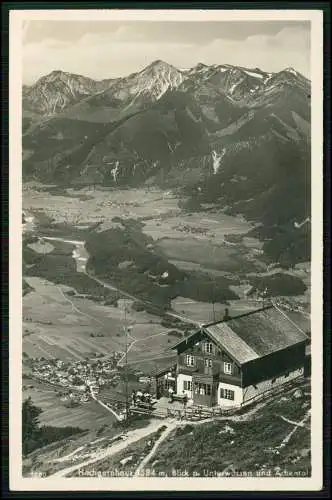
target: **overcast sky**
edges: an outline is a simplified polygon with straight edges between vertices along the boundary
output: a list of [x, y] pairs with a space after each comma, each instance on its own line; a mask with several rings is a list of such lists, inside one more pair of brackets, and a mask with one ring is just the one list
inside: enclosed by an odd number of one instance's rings
[[310, 78], [310, 23], [306, 21], [239, 21], [197, 22], [99, 21], [30, 21], [24, 32], [23, 51], [23, 83], [30, 84], [53, 70], [61, 70], [80, 74], [97, 79], [125, 76], [141, 69], [156, 59], [161, 59], [179, 68], [189, 68], [200, 62], [207, 64], [232, 64], [275, 72], [290, 66]]

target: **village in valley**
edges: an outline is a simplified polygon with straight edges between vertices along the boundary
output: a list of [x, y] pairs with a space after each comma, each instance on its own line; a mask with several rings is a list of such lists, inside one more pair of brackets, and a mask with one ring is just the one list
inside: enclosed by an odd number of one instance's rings
[[[66, 362], [60, 359], [53, 358], [47, 359], [42, 357], [34, 358], [28, 358], [24, 355], [24, 364], [27, 372], [23, 376], [23, 390], [32, 388], [31, 382], [33, 380], [49, 384], [56, 389], [59, 400], [62, 404], [68, 404], [72, 407], [78, 405], [86, 403], [96, 398], [102, 388], [106, 389], [106, 396], [100, 394], [99, 399], [110, 408], [125, 407], [125, 398], [117, 395], [115, 388], [128, 376], [135, 382], [135, 387], [140, 387], [145, 394], [147, 389], [151, 387], [151, 377], [144, 376], [142, 370], [128, 369], [126, 373], [124, 367], [118, 367], [118, 363], [123, 357], [123, 353], [114, 352], [112, 356], [104, 356], [99, 353], [95, 353], [94, 359], [89, 358], [85, 360]], [[114, 393], [110, 402], [109, 393]], [[124, 416], [123, 412], [119, 412], [121, 416]]]
[[[106, 359], [89, 360], [66, 362], [59, 359], [34, 358], [25, 361], [31, 370], [31, 375], [35, 378], [51, 384], [83, 393], [81, 398], [81, 402], [86, 401], [88, 397], [85, 393], [89, 393], [90, 389], [97, 393], [100, 387], [106, 384], [117, 384], [119, 380], [118, 370], [116, 368], [117, 362], [121, 357], [122, 353], [115, 353], [113, 356]], [[63, 398], [67, 397], [64, 394]]]

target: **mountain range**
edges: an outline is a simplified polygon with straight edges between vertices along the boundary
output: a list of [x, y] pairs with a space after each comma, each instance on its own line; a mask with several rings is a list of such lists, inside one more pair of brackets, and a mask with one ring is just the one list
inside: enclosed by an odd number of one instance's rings
[[[293, 222], [310, 217], [310, 81], [291, 67], [277, 73], [264, 72], [258, 68], [246, 68], [227, 65], [206, 65], [201, 63], [192, 68], [183, 70], [159, 60], [153, 62], [141, 71], [125, 77], [96, 81], [89, 78], [56, 70], [22, 89], [23, 117], [23, 178], [71, 186], [99, 184], [111, 186], [135, 186], [145, 183], [176, 189], [183, 194], [191, 210], [198, 210], [203, 203], [212, 203], [231, 212], [242, 212], [247, 218], [260, 223], [255, 233], [269, 242], [277, 233], [281, 242], [287, 234], [287, 244], [298, 260], [306, 260], [310, 251], [306, 226], [296, 230]], [[282, 243], [279, 250], [272, 244], [275, 260], [284, 252]]]

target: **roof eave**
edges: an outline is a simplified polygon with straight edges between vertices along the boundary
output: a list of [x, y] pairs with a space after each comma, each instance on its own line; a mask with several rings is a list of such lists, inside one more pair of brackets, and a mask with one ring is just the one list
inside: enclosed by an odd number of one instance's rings
[[205, 333], [213, 343], [216, 343], [219, 347], [225, 351], [227, 355], [231, 358], [240, 366], [241, 366], [245, 363], [244, 362], [240, 362], [236, 357], [227, 350], [221, 342], [212, 337], [206, 328], [206, 325], [202, 325], [200, 329], [193, 333], [189, 336], [177, 343], [172, 346], [171, 349], [177, 349], [180, 345], [184, 344], [184, 345], [188, 343], [188, 340], [199, 333]]

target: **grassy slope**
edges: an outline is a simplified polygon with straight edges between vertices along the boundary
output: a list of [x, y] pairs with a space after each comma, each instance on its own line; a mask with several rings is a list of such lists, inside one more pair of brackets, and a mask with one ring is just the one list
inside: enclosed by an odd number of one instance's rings
[[[299, 428], [291, 438], [285, 448], [279, 450], [279, 454], [269, 453], [269, 448], [279, 446], [288, 433], [293, 429], [292, 425], [281, 419], [280, 414], [299, 422], [307, 412], [307, 407], [303, 408], [304, 399], [296, 400], [290, 399], [284, 402], [272, 403], [257, 413], [254, 419], [248, 421], [207, 423], [198, 426], [188, 425], [181, 429], [177, 429], [161, 447], [150, 465], [157, 473], [167, 471], [172, 474], [172, 469], [187, 471], [191, 475], [195, 472], [201, 475], [209, 475], [216, 471], [221, 472], [231, 465], [236, 472], [249, 471], [254, 474], [266, 468], [273, 471], [279, 466], [284, 473], [290, 475], [294, 472], [305, 475], [309, 475], [310, 467], [310, 428]], [[227, 433], [223, 432], [226, 423], [233, 429], [234, 433]]]

